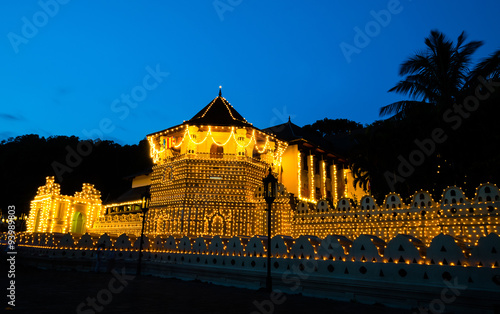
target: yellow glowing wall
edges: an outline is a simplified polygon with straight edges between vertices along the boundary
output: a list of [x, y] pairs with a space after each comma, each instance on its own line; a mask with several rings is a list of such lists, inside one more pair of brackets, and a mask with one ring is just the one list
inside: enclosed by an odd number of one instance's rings
[[298, 159], [297, 161], [298, 155], [298, 147], [299, 146], [295, 145], [288, 146], [283, 155], [283, 161], [282, 165], [283, 167], [282, 178], [282, 182], [287, 189], [289, 193], [293, 193], [297, 198], [298, 194]]

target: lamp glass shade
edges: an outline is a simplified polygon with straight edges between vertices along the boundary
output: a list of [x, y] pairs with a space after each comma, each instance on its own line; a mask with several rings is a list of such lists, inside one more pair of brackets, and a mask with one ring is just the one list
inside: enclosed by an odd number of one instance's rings
[[277, 195], [277, 188], [278, 180], [273, 176], [271, 168], [269, 168], [269, 174], [263, 179], [264, 187], [264, 198], [268, 203], [272, 203], [275, 199]]

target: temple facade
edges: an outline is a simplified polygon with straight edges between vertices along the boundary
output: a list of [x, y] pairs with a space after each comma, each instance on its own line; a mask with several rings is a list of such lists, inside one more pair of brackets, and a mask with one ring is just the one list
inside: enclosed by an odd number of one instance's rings
[[[246, 121], [220, 94], [191, 119], [182, 124], [147, 136], [151, 149], [151, 157], [155, 163], [151, 176], [151, 201], [146, 231], [149, 235], [167, 234], [177, 236], [236, 236], [251, 236], [266, 233], [265, 205], [256, 196], [256, 191], [262, 184], [262, 180], [270, 167], [275, 175], [279, 176], [282, 166], [283, 156], [288, 144], [270, 133], [259, 130]], [[281, 184], [281, 197], [276, 201], [273, 229], [276, 234], [290, 234], [291, 214], [288, 195]]]
[[370, 235], [388, 241], [399, 234], [411, 235], [426, 243], [441, 233], [450, 235], [465, 245], [475, 245], [479, 238], [499, 231], [499, 216], [500, 195], [497, 187], [490, 183], [479, 186], [473, 198], [467, 198], [459, 187], [450, 187], [444, 191], [440, 200], [434, 200], [427, 191], [418, 191], [406, 202], [396, 193], [391, 193], [383, 200], [376, 200], [366, 191], [352, 186], [353, 179], [346, 160], [335, 152], [336, 148], [332, 143], [307, 132], [290, 121], [267, 129], [260, 130], [244, 119], [220, 94], [193, 117], [179, 125], [147, 135], [150, 146], [150, 155], [154, 163], [153, 169], [133, 176], [131, 189], [115, 200], [101, 205], [99, 192], [91, 184], [84, 184], [82, 191], [72, 196], [59, 195], [60, 187], [50, 176], [45, 186], [40, 187], [32, 205], [28, 223], [28, 232], [107, 234], [117, 238], [120, 234], [141, 235], [143, 195], [150, 194], [151, 199], [146, 218], [145, 233], [150, 236], [196, 237], [251, 237], [267, 234], [267, 205], [264, 201], [262, 180], [270, 169], [279, 182], [278, 196], [273, 204], [271, 228], [272, 235], [290, 236], [296, 238], [305, 235], [323, 238], [334, 234], [356, 239], [360, 235]]

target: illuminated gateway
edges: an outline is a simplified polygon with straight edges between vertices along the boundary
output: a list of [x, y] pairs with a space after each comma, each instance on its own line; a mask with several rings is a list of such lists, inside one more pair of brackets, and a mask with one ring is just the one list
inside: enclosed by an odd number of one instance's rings
[[468, 199], [459, 187], [450, 187], [444, 191], [441, 200], [435, 201], [427, 191], [417, 191], [407, 205], [396, 192], [389, 194], [382, 202], [378, 202], [366, 192], [353, 187], [353, 179], [344, 159], [335, 153], [336, 147], [322, 139], [306, 133], [290, 121], [264, 130], [259, 130], [241, 116], [220, 94], [191, 119], [181, 124], [147, 136], [154, 165], [152, 170], [135, 176], [130, 190], [113, 202], [101, 205], [99, 193], [90, 184], [84, 184], [82, 192], [77, 192], [74, 197], [59, 195], [60, 186], [49, 176], [46, 185], [39, 188], [36, 198], [32, 201], [27, 232], [107, 234], [114, 237], [124, 234], [138, 236], [141, 231], [141, 198], [149, 189], [151, 200], [147, 215], [145, 233], [151, 236], [199, 237], [219, 235], [223, 237], [249, 237], [267, 234], [266, 204], [262, 196], [262, 179], [270, 168], [279, 181], [278, 197], [273, 204], [271, 234], [297, 238], [302, 235], [325, 237], [329, 235], [341, 235], [352, 239], [367, 234], [388, 241], [399, 234], [411, 235], [428, 244], [439, 233], [449, 234], [465, 244], [475, 244], [480, 237], [499, 232], [499, 218], [500, 192], [494, 184], [484, 184], [479, 186], [473, 199]]

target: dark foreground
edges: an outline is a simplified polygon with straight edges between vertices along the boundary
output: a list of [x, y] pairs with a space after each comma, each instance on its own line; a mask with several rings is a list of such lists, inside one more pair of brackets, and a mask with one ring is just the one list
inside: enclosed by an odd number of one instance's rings
[[[18, 265], [16, 269], [16, 306], [9, 312], [16, 313], [186, 313], [259, 313], [267, 314], [280, 313], [412, 313], [404, 310], [388, 308], [380, 305], [367, 305], [306, 297], [299, 295], [283, 295], [274, 298], [276, 303], [271, 306], [270, 295], [262, 290], [258, 291], [238, 288], [221, 286], [195, 281], [186, 281], [145, 276], [131, 278], [130, 275], [123, 276], [119, 268], [115, 274], [107, 273], [96, 273], [44, 270]], [[1, 310], [7, 306], [5, 295]]]

